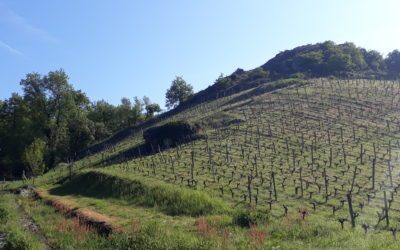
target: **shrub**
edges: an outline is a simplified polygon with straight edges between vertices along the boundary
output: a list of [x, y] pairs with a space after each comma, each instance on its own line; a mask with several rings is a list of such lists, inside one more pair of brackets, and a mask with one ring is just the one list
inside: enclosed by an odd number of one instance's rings
[[261, 224], [265, 223], [269, 221], [269, 216], [266, 212], [249, 210], [244, 209], [242, 210], [238, 210], [234, 215], [233, 219], [233, 223], [238, 225], [242, 227], [246, 227], [248, 228], [252, 226], [253, 225]]
[[0, 223], [4, 224], [5, 223], [7, 222], [9, 215], [8, 211], [5, 209], [1, 207], [0, 208]]
[[147, 145], [151, 145], [154, 147], [160, 146], [161, 147], [168, 147], [183, 143], [184, 142], [192, 140], [197, 138], [200, 127], [198, 124], [191, 124], [187, 122], [183, 121], [173, 121], [175, 122], [170, 122], [160, 126], [151, 128], [147, 130], [143, 134], [144, 139]]
[[217, 231], [216, 228], [212, 227], [204, 217], [200, 217], [202, 218], [198, 218], [195, 222], [195, 225], [198, 233], [200, 236], [206, 238], [206, 239], [210, 239], [216, 236], [217, 235]]
[[13, 232], [9, 233], [7, 240], [7, 242], [4, 249], [22, 250], [31, 249], [32, 249], [33, 246], [25, 236], [19, 231], [11, 231]]
[[244, 121], [243, 120], [234, 115], [227, 112], [224, 112], [220, 111], [222, 112], [217, 112], [211, 115], [204, 117], [200, 122], [200, 126], [203, 128], [207, 127], [212, 128], [219, 128], [229, 126], [235, 124], [241, 123]]
[[264, 244], [267, 234], [267, 233], [265, 229], [259, 229], [254, 225], [252, 225], [248, 233], [249, 233], [249, 237], [251, 241], [252, 248], [255, 249], [261, 249]]

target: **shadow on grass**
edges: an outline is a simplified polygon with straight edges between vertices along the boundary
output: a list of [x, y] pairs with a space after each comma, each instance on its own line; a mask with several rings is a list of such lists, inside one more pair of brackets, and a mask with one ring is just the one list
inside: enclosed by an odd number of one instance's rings
[[148, 183], [142, 180], [136, 180], [126, 179], [115, 176], [93, 171], [79, 175], [63, 185], [49, 190], [49, 194], [60, 196], [72, 195], [89, 197], [101, 199], [120, 199], [129, 204], [146, 207], [157, 207], [160, 211], [169, 215], [180, 215], [199, 216], [216, 213], [225, 212], [229, 210], [228, 206], [220, 200], [211, 197], [207, 194], [199, 191], [182, 189], [184, 188], [161, 183]]
[[134, 159], [151, 155], [154, 155], [161, 152], [178, 147], [180, 145], [188, 143], [195, 140], [204, 138], [200, 135], [196, 135], [198, 136], [187, 137], [184, 139], [178, 141], [175, 145], [165, 146], [159, 146], [161, 145], [153, 146], [154, 145], [144, 143], [128, 149], [117, 154], [109, 157], [105, 158], [94, 166], [107, 166], [122, 163]]

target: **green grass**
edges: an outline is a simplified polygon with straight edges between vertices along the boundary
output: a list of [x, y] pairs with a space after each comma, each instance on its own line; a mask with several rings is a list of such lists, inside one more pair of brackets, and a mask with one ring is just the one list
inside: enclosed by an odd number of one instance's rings
[[85, 196], [100, 198], [121, 198], [137, 206], [156, 207], [167, 214], [172, 215], [185, 215], [196, 216], [205, 215], [213, 213], [224, 213], [229, 212], [229, 208], [223, 201], [211, 197], [203, 192], [181, 188], [165, 183], [146, 180], [142, 178], [126, 178], [119, 176], [114, 176], [106, 174], [101, 171], [91, 171], [80, 175], [76, 177], [71, 181], [62, 186], [51, 189], [50, 194], [60, 195], [75, 194], [79, 194]]
[[155, 220], [144, 220], [140, 217], [130, 222], [130, 225], [125, 225], [124, 231], [104, 236], [99, 236], [94, 229], [89, 228], [79, 223], [78, 219], [66, 218], [51, 207], [47, 205], [41, 200], [33, 200], [27, 197], [21, 202], [27, 211], [43, 230], [52, 246], [61, 249], [156, 249], [202, 249], [202, 245], [212, 246], [213, 242], [201, 242], [201, 239], [181, 228], [177, 227], [170, 228], [170, 225], [163, 225]]
[[24, 224], [23, 216], [17, 203], [17, 201], [14, 195], [8, 194], [0, 194], [0, 232], [7, 233], [7, 241], [4, 249], [43, 249], [44, 246], [35, 235], [26, 228]]
[[[264, 231], [266, 236], [263, 245], [267, 250], [279, 246], [283, 249], [315, 249], [326, 248], [349, 249], [377, 249], [382, 245], [387, 249], [397, 249], [398, 243], [393, 240], [389, 232], [378, 232], [365, 235], [361, 229], [351, 230], [348, 224], [345, 225], [345, 229], [341, 230], [338, 223], [324, 218], [329, 217], [329, 211], [325, 214], [311, 212], [310, 216], [306, 217], [305, 221], [300, 220], [299, 214], [292, 211], [287, 217], [269, 219], [260, 226], [260, 230]], [[218, 232], [210, 239], [208, 238], [197, 237], [196, 229], [194, 226], [194, 220], [189, 217], [166, 218], [165, 216], [160, 216], [156, 209], [152, 212], [144, 212], [145, 208], [127, 208], [132, 206], [132, 204], [124, 201], [123, 197], [116, 198], [96, 197], [98, 198], [82, 195], [84, 194], [74, 195], [72, 191], [65, 199], [72, 198], [80, 207], [92, 208], [104, 214], [117, 215], [123, 217], [125, 222], [124, 224], [125, 228], [129, 227], [129, 220], [134, 220], [138, 218], [142, 223], [149, 224], [155, 223], [158, 230], [173, 232], [180, 235], [187, 234], [184, 238], [193, 243], [193, 247], [201, 245], [208, 241], [207, 247], [217, 249], [222, 246], [223, 237], [222, 230], [228, 231], [230, 235], [229, 240], [229, 248], [244, 249], [253, 249], [254, 242], [249, 235], [248, 229], [238, 227], [233, 222], [233, 218], [219, 215], [205, 217], [209, 222]], [[125, 243], [114, 243], [121, 246], [125, 244], [138, 244], [135, 237], [135, 243], [130, 242], [131, 236], [120, 236]], [[153, 234], [146, 232], [146, 236], [151, 243], [153, 247], [157, 247], [157, 243], [151, 238]], [[185, 241], [179, 244], [190, 244]], [[254, 210], [254, 214], [261, 211]], [[60, 198], [65, 196], [53, 196]], [[160, 223], [160, 221], [166, 221], [166, 223]], [[268, 215], [268, 210], [264, 212]], [[144, 240], [140, 236], [140, 241]], [[42, 211], [41, 207], [38, 211]]]
[[[226, 247], [230, 249], [253, 249], [259, 244], [250, 235], [249, 231], [254, 230], [236, 226], [231, 217], [224, 215], [215, 215], [203, 217], [208, 221], [210, 228], [204, 232], [199, 233], [195, 220], [189, 217], [170, 217], [160, 214], [156, 211], [145, 211], [139, 208], [129, 208], [130, 206], [112, 200], [74, 196], [69, 196], [65, 199], [72, 199], [81, 207], [94, 209], [105, 214], [119, 215], [124, 221], [123, 229], [125, 233], [111, 235], [108, 240], [115, 249], [124, 249], [128, 246], [136, 246], [140, 249], [221, 249], [224, 243], [224, 232], [228, 232]], [[346, 249], [378, 249], [381, 245], [388, 249], [398, 249], [399, 242], [393, 241], [389, 232], [369, 234], [365, 235], [361, 229], [351, 230], [348, 225], [344, 230], [340, 229], [336, 223], [324, 220], [323, 216], [308, 216], [304, 222], [297, 213], [290, 213], [287, 217], [270, 220], [255, 229], [263, 233], [265, 237], [261, 246], [265, 249], [272, 249], [278, 246], [282, 249], [319, 249], [323, 248]], [[62, 234], [54, 233], [59, 224], [69, 223], [52, 208], [47, 206], [42, 201], [31, 201], [28, 210], [40, 224], [44, 224], [44, 228], [51, 233], [53, 238], [62, 245], [71, 245], [79, 247], [97, 246], [104, 248], [109, 245], [100, 244], [104, 239], [95, 237], [87, 239], [87, 245], [77, 245], [80, 241], [74, 244], [74, 233], [67, 234], [64, 230]]]

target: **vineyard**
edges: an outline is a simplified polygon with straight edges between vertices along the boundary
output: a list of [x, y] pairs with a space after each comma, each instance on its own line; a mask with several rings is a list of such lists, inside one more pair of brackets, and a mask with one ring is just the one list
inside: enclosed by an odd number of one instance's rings
[[273, 216], [278, 217], [287, 214], [289, 210], [301, 210], [305, 215], [322, 213], [327, 214], [327, 218], [339, 221], [348, 221], [352, 226], [361, 225], [365, 228], [389, 228], [395, 234], [399, 219], [400, 201], [398, 194], [400, 176], [398, 171], [400, 142], [400, 121], [399, 112], [400, 86], [398, 82], [371, 81], [365, 80], [333, 80], [319, 79], [293, 87], [234, 103], [229, 101], [213, 107], [200, 108], [191, 113], [195, 117], [214, 112], [232, 114], [240, 120], [235, 124], [225, 127], [207, 130], [205, 139], [164, 151], [152, 156], [140, 157], [108, 167], [107, 171], [125, 172], [124, 175], [143, 175], [180, 185], [206, 191], [237, 205], [241, 204], [260, 209], [265, 209]]
[[[147, 128], [138, 127], [132, 136], [120, 142], [106, 145], [104, 150], [94, 154], [87, 153], [87, 157], [37, 179], [36, 184], [48, 192], [48, 197], [66, 197], [85, 204], [97, 199], [128, 200], [132, 203], [119, 205], [125, 207], [136, 206], [145, 209], [157, 208], [172, 221], [184, 217], [190, 218], [190, 223], [178, 223], [182, 228], [201, 227], [201, 216], [211, 220], [212, 216], [224, 214], [236, 218], [233, 228], [242, 227], [251, 229], [232, 229], [232, 234], [245, 235], [245, 230], [254, 230], [251, 239], [268, 248], [284, 244], [279, 235], [278, 224], [298, 223], [298, 231], [306, 230], [315, 222], [319, 226], [308, 236], [303, 238], [301, 234], [288, 236], [292, 243], [286, 248], [296, 248], [299, 241], [334, 237], [323, 230], [332, 230], [338, 234], [353, 232], [360, 242], [366, 240], [369, 245], [378, 236], [388, 247], [397, 248], [396, 235], [400, 228], [400, 82], [372, 80], [343, 80], [319, 78], [308, 80], [277, 81], [272, 89], [270, 83], [194, 106], [177, 114], [156, 122], [156, 127], [172, 121], [187, 121], [201, 126], [199, 138], [181, 144], [152, 147], [151, 152], [145, 152], [143, 134]], [[236, 211], [252, 211], [258, 217], [244, 222], [237, 219]], [[325, 243], [327, 247], [347, 247], [340, 237]], [[256, 225], [260, 227], [271, 225], [265, 237], [252, 227]], [[224, 235], [225, 229], [217, 228], [216, 235]], [[3, 185], [9, 188], [18, 184], [12, 183]], [[103, 210], [116, 217], [116, 212]], [[216, 248], [221, 248], [226, 243], [218, 243]], [[365, 248], [355, 243], [352, 247]], [[254, 249], [253, 242], [246, 246]], [[310, 244], [303, 247], [318, 247]]]

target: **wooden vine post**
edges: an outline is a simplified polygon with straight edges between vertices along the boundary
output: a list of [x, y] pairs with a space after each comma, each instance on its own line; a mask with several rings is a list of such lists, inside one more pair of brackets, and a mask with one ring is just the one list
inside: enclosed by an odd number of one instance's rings
[[386, 223], [386, 227], [389, 227], [389, 211], [387, 202], [387, 198], [386, 191], [384, 191], [384, 205], [385, 215]]
[[352, 197], [351, 193], [348, 193], [347, 196], [348, 205], [349, 211], [351, 222], [352, 228], [355, 228], [355, 214], [353, 210], [352, 201]]
[[274, 189], [274, 193], [275, 201], [278, 201], [277, 194], [276, 186], [275, 181], [275, 172], [274, 174], [273, 170], [271, 174], [273, 187]]

